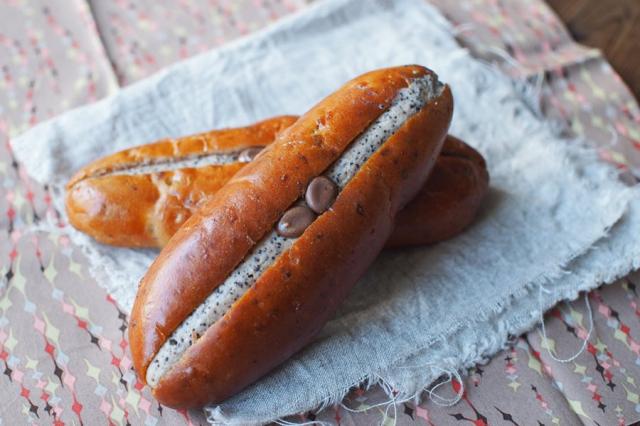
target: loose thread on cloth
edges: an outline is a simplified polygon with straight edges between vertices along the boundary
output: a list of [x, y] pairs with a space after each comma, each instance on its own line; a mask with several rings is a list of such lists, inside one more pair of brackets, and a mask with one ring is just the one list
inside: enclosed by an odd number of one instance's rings
[[[462, 399], [465, 390], [464, 386], [464, 382], [460, 373], [455, 369], [447, 369], [432, 363], [420, 364], [422, 365], [405, 366], [399, 367], [406, 369], [421, 369], [428, 368], [444, 373], [448, 376], [447, 380], [437, 383], [433, 387], [425, 386], [410, 396], [400, 399], [398, 399], [393, 388], [388, 385], [380, 376], [377, 382], [391, 399], [383, 402], [361, 408], [350, 408], [342, 402], [338, 404], [345, 410], [354, 413], [362, 413], [378, 407], [385, 407], [384, 414], [381, 425], [388, 416], [389, 409], [393, 407], [394, 413], [394, 425], [396, 421], [397, 409], [397, 405], [409, 401], [417, 399], [422, 392], [427, 393], [430, 401], [441, 407], [450, 407], [455, 405]], [[588, 293], [585, 292], [584, 297], [587, 313], [589, 326], [586, 338], [584, 339], [578, 352], [566, 359], [562, 359], [553, 354], [547, 345], [546, 349], [550, 357], [554, 360], [561, 363], [567, 363], [574, 360], [583, 353], [592, 334], [593, 330], [593, 315], [591, 306], [588, 299]], [[441, 396], [436, 393], [437, 389], [452, 382], [454, 378], [458, 381], [459, 387], [455, 397], [451, 398], [446, 398]], [[542, 300], [542, 293], [553, 294], [550, 290], [539, 284], [539, 304], [540, 320], [543, 337], [546, 343], [548, 341], [546, 329], [544, 321], [544, 310]], [[304, 426], [308, 424], [324, 424], [321, 422], [316, 422], [296, 423], [289, 422], [281, 424], [288, 425]]]
[[[456, 405], [462, 398], [464, 394], [464, 384], [460, 373], [455, 369], [447, 369], [439, 366], [433, 363], [428, 363], [424, 364], [411, 366], [402, 366], [401, 369], [420, 369], [429, 368], [444, 373], [448, 376], [447, 379], [439, 383], [432, 387], [426, 386], [420, 389], [410, 396], [399, 399], [395, 390], [381, 378], [378, 378], [378, 383], [390, 398], [390, 400], [360, 408], [350, 408], [342, 402], [338, 404], [345, 410], [352, 413], [361, 413], [366, 412], [373, 408], [381, 407], [385, 407], [384, 414], [381, 424], [383, 424], [384, 419], [388, 417], [389, 409], [393, 407], [394, 415], [394, 425], [396, 420], [398, 404], [410, 401], [415, 400], [424, 392], [428, 394], [430, 401], [439, 406], [444, 407], [450, 407]], [[442, 386], [452, 383], [454, 378], [458, 381], [459, 387], [454, 398], [446, 398], [437, 394], [436, 390]]]
[[580, 348], [576, 353], [568, 358], [562, 359], [555, 356], [549, 347], [546, 329], [544, 319], [544, 315], [542, 299], [542, 293], [551, 294], [553, 293], [540, 284], [539, 289], [539, 299], [538, 297], [540, 315], [541, 329], [547, 353], [554, 361], [561, 363], [568, 363], [573, 361], [585, 351], [593, 331], [593, 315], [591, 306], [588, 297], [588, 292], [584, 292], [584, 299], [587, 311], [589, 326], [588, 332], [586, 338], [584, 339]]
[[288, 421], [283, 419], [278, 419], [280, 420], [275, 421], [276, 424], [284, 426], [310, 426], [314, 425], [327, 426], [334, 426], [332, 423], [318, 420], [314, 420], [301, 423], [293, 422]]
[[[450, 370], [450, 371], [436, 366], [435, 368], [440, 370], [444, 372], [448, 375], [448, 379], [442, 382], [437, 384], [431, 388], [426, 390], [429, 396], [429, 399], [435, 404], [442, 407], [450, 407], [456, 405], [462, 398], [464, 394], [464, 383], [459, 372], [454, 369]], [[435, 392], [439, 387], [447, 384], [452, 382], [454, 377], [458, 382], [460, 387], [456, 394], [455, 398], [445, 398], [439, 395]]]
[[[380, 377], [373, 383], [377, 383], [383, 390], [385, 394], [389, 396], [390, 400], [385, 401], [372, 405], [368, 405], [362, 408], [351, 408], [347, 406], [342, 402], [337, 405], [341, 406], [345, 410], [349, 412], [356, 413], [362, 413], [374, 408], [385, 406], [385, 417], [388, 410], [389, 406], [393, 404], [394, 405], [401, 402], [397, 400], [397, 395], [395, 390], [391, 386], [387, 384], [385, 380]], [[408, 401], [411, 398], [407, 398]]]
[[[403, 366], [398, 368], [405, 369], [420, 369], [429, 368], [443, 373], [447, 375], [447, 380], [442, 381], [431, 387], [429, 385], [425, 386], [409, 397], [405, 400], [410, 400], [417, 399], [421, 393], [425, 392], [429, 395], [429, 399], [435, 404], [442, 407], [450, 407], [458, 403], [462, 398], [464, 394], [464, 384], [460, 373], [455, 369], [447, 369], [433, 363], [426, 363], [421, 365], [411, 366]], [[452, 382], [455, 377], [459, 385], [459, 389], [454, 398], [446, 398], [435, 393], [437, 389]]]
[[[398, 401], [396, 396], [393, 396], [391, 400], [372, 405], [365, 408], [359, 409], [352, 409], [348, 407], [341, 402], [339, 405], [344, 409], [349, 412], [354, 413], [362, 413], [367, 411], [373, 408], [381, 407], [385, 407], [383, 418], [381, 420], [380, 425], [382, 426], [388, 416], [389, 409], [392, 407], [394, 412], [393, 421], [394, 426], [397, 420], [397, 405], [404, 401]], [[409, 400], [410, 398], [406, 399]]]

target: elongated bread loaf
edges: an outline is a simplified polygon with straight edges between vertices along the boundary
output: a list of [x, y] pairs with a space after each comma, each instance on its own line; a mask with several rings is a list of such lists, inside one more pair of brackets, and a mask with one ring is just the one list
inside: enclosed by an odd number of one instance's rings
[[473, 222], [488, 191], [489, 177], [485, 161], [481, 154], [459, 139], [449, 135], [446, 139], [439, 157], [426, 183], [412, 201], [399, 212], [396, 218], [394, 230], [386, 244], [386, 247], [401, 247], [433, 244], [453, 237], [461, 232]]
[[344, 297], [382, 249], [392, 231], [396, 214], [422, 187], [440, 151], [448, 129], [453, 108], [451, 92], [434, 73], [421, 66], [406, 66], [373, 71], [354, 79], [315, 106], [281, 134], [257, 158], [243, 168], [205, 204], [171, 238], [141, 282], [131, 316], [129, 335], [135, 369], [161, 403], [174, 407], [196, 407], [226, 399], [271, 370], [305, 345], [330, 317]]
[[70, 222], [77, 229], [86, 233], [102, 243], [119, 246], [140, 247], [163, 247], [169, 239], [203, 202], [207, 200], [251, 159], [250, 154], [274, 141], [276, 134], [291, 125], [298, 118], [293, 116], [282, 116], [266, 120], [247, 127], [212, 131], [179, 139], [169, 139], [123, 151], [101, 159], [80, 170], [67, 184], [66, 208]]

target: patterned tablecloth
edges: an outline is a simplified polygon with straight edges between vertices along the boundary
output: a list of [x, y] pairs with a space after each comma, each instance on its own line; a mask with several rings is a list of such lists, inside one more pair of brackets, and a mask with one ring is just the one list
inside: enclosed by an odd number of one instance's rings
[[[158, 405], [133, 374], [126, 336], [127, 317], [89, 275], [84, 257], [65, 237], [25, 232], [25, 225], [47, 219], [60, 221], [47, 186], [34, 183], [12, 157], [8, 138], [47, 118], [102, 97], [173, 62], [211, 48], [248, 33], [305, 6], [304, 0], [112, 0], [0, 0], [0, 295], [0, 420], [5, 424], [205, 424], [200, 412], [175, 411]], [[464, 379], [464, 399], [453, 407], [442, 407], [427, 399], [423, 404], [384, 405], [381, 391], [355, 389], [341, 405], [317, 415], [304, 412], [290, 421], [320, 420], [342, 424], [429, 424], [577, 424], [624, 425], [640, 419], [640, 273], [588, 294], [595, 327], [584, 352], [569, 364], [553, 361], [548, 351], [565, 358], [578, 349], [588, 333], [589, 320], [582, 302], [557, 307], [546, 316], [548, 339], [537, 329], [521, 337], [514, 337], [511, 345], [485, 364], [474, 367]], [[476, 55], [498, 65], [518, 83], [528, 82], [532, 109], [556, 121], [567, 132], [590, 137], [604, 160], [616, 163], [630, 183], [640, 168], [640, 110], [623, 83], [598, 52], [575, 44], [550, 9], [540, 1], [465, 0], [458, 2], [431, 0], [457, 25], [459, 40]], [[439, 388], [438, 393], [449, 396], [462, 385], [456, 379]]]

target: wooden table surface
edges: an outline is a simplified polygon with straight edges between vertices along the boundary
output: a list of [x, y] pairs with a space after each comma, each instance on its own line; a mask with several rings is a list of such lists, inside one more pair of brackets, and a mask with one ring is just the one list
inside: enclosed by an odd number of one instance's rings
[[601, 49], [608, 60], [630, 88], [637, 100], [640, 100], [640, 0], [546, 0], [565, 23], [575, 40], [583, 44]]

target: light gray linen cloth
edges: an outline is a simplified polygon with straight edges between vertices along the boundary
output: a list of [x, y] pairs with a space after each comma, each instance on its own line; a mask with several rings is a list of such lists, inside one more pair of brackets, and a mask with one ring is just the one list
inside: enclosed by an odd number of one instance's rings
[[[501, 349], [510, 334], [518, 334], [535, 325], [545, 308], [628, 273], [640, 258], [638, 192], [619, 183], [615, 171], [597, 161], [594, 154], [582, 142], [563, 139], [529, 107], [533, 103], [505, 77], [474, 59], [455, 42], [452, 29], [441, 15], [422, 0], [375, 1], [329, 0], [316, 5], [259, 33], [171, 67], [100, 102], [73, 111], [39, 125], [11, 142], [17, 156], [34, 178], [52, 185], [61, 207], [64, 182], [81, 166], [103, 155], [155, 139], [244, 124], [278, 114], [301, 113], [349, 79], [371, 69], [410, 63], [425, 64], [452, 86], [456, 105], [451, 131], [479, 149], [487, 157], [492, 187], [478, 222], [463, 235], [433, 247], [384, 252], [357, 286], [336, 316], [306, 348], [259, 382], [217, 407], [207, 408], [210, 421], [240, 424], [260, 423], [339, 402], [350, 387], [363, 381], [384, 384], [393, 402], [411, 398], [445, 371], [460, 370]], [[104, 247], [68, 227], [62, 230], [90, 256], [92, 274], [126, 310], [131, 308], [137, 282], [157, 252]]]

